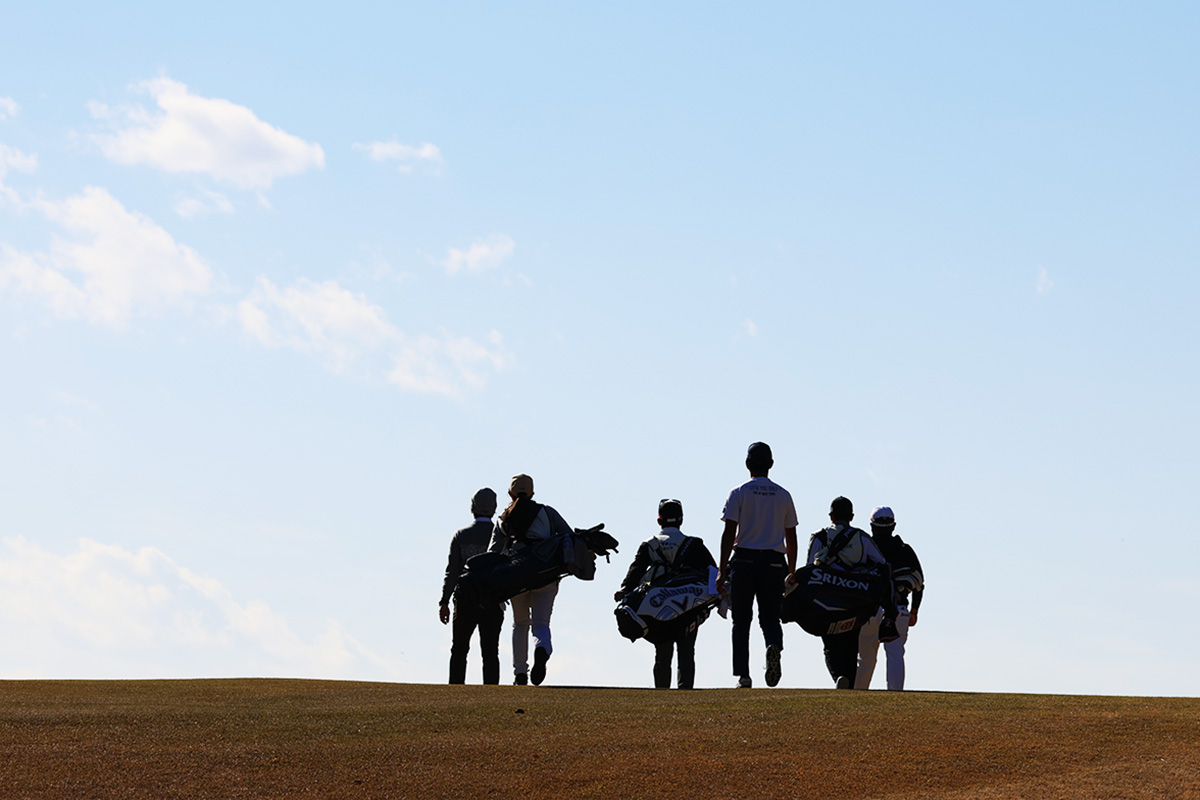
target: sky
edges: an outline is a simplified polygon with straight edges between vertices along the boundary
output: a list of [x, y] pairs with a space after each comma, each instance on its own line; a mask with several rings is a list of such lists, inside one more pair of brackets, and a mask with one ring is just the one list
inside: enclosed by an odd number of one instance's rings
[[[445, 681], [450, 634], [436, 613], [451, 533], [470, 522], [469, 497], [483, 485], [503, 492], [518, 471], [534, 476], [537, 497], [579, 528], [603, 522], [622, 546], [591, 582], [564, 579], [555, 608], [548, 685], [651, 686], [652, 647], [619, 636], [610, 599], [666, 496], [683, 501], [684, 531], [718, 547], [727, 492], [745, 480], [745, 447], [766, 440], [797, 508], [802, 549], [838, 494], [852, 498], [862, 523], [875, 505], [888, 505], [925, 566], [927, 593], [907, 648], [910, 690], [1198, 696], [1196, 525], [1200, 216], [1200, 10], [1193, 3], [994, 3], [393, 4], [342, 3], [335, 10], [285, 4], [13, 4], [0, 34], [0, 658], [0, 678], [292, 677], [431, 683]], [[782, 688], [827, 688], [819, 641], [792, 625], [786, 628]], [[697, 686], [732, 687], [729, 622], [715, 616], [699, 630]], [[761, 677], [762, 639], [753, 631], [752, 668]], [[500, 652], [506, 681], [511, 651], [506, 630]], [[481, 680], [476, 647], [467, 677]]]

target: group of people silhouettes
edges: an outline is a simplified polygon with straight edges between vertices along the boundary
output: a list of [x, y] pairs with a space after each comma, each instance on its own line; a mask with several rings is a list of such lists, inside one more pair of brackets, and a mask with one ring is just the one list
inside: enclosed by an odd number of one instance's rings
[[[783, 625], [779, 616], [785, 592], [795, 580], [798, 559], [797, 516], [791, 494], [768, 477], [774, 462], [770, 446], [758, 441], [748, 448], [745, 464], [751, 478], [731, 491], [724, 507], [719, 559], [714, 559], [702, 539], [682, 533], [683, 507], [679, 500], [665, 499], [658, 504], [658, 531], [641, 544], [614, 599], [620, 602], [641, 585], [685, 572], [699, 576], [720, 599], [720, 611], [732, 616], [732, 670], [738, 688], [752, 688], [750, 642], [755, 609], [765, 645], [764, 679], [767, 686], [775, 687], [782, 677]], [[871, 533], [853, 527], [854, 511], [851, 500], [840, 496], [831, 503], [828, 526], [811, 535], [806, 564], [835, 562], [845, 570], [885, 570], [891, 583], [889, 596], [881, 601], [877, 613], [863, 624], [822, 635], [825, 663], [835, 687], [869, 689], [880, 643], [887, 657], [887, 689], [902, 690], [905, 682], [904, 655], [909, 628], [915, 625], [924, 587], [921, 565], [913, 549], [895, 534], [895, 515], [889, 506], [876, 507], [870, 518]], [[458, 589], [467, 559], [484, 552], [504, 552], [552, 537], [570, 535], [572, 529], [554, 508], [533, 502], [533, 479], [521, 473], [509, 482], [509, 503], [493, 525], [498, 496], [490, 489], [480, 489], [471, 499], [472, 524], [455, 532], [452, 538], [439, 610], [442, 623], [453, 622], [449, 683], [465, 683], [470, 639], [478, 629], [485, 684], [499, 684], [500, 671], [498, 645], [504, 617], [504, 603], [480, 605], [462, 601]], [[550, 622], [559, 582], [511, 597], [514, 684], [542, 684], [553, 649]], [[669, 689], [673, 657], [677, 657], [676, 686], [694, 688], [696, 632], [708, 613], [693, 614], [655, 638], [654, 686]], [[529, 662], [530, 633], [534, 644], [532, 666]]]

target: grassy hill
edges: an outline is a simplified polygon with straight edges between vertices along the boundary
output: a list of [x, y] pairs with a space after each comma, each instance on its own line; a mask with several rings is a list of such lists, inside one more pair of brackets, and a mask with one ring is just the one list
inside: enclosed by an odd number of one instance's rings
[[462, 687], [282, 680], [0, 682], [0, 797], [9, 798], [557, 798], [831, 798], [1200, 798], [1200, 699], [771, 690], [668, 691], [559, 687]]

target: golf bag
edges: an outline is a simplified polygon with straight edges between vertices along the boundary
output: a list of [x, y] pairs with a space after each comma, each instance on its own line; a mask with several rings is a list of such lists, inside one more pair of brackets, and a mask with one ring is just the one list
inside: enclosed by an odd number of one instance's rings
[[603, 531], [602, 523], [590, 529], [576, 529], [571, 534], [553, 537], [528, 544], [512, 553], [489, 552], [476, 555], [466, 561], [464, 572], [458, 584], [459, 590], [467, 601], [480, 606], [497, 604], [523, 592], [543, 587], [567, 575], [573, 575], [583, 580], [594, 580], [597, 555], [603, 555], [607, 560], [610, 553], [617, 551], [618, 541]]
[[651, 583], [645, 583], [628, 593], [620, 602], [615, 612], [619, 632], [631, 641], [643, 638], [653, 643], [672, 639], [680, 629], [698, 625], [707, 619], [711, 608], [719, 603], [719, 596], [711, 592], [708, 576], [691, 570]]
[[796, 583], [789, 582], [781, 606], [780, 617], [783, 622], [796, 622], [807, 632], [816, 636], [841, 633], [859, 628], [881, 608], [890, 605], [892, 588], [890, 570], [884, 565], [872, 571], [852, 571], [835, 564], [824, 563], [811, 565], [796, 570]]

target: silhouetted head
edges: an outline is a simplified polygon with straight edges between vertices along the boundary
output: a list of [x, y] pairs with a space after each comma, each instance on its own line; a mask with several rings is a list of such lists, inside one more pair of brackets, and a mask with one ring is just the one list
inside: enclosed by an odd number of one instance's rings
[[874, 509], [871, 515], [870, 522], [873, 534], [880, 535], [892, 535], [895, 525], [895, 519], [894, 514], [891, 508], [886, 506], [881, 506]]
[[497, 495], [492, 489], [484, 487], [478, 490], [473, 496], [471, 502], [471, 512], [474, 517], [491, 517], [495, 514], [497, 507]]
[[520, 496], [532, 497], [534, 493], [533, 479], [528, 475], [523, 473], [514, 476], [510, 483], [509, 494], [511, 498], [515, 499]]
[[746, 466], [753, 476], [766, 476], [773, 464], [773, 457], [771, 449], [765, 442], [755, 442], [749, 446], [746, 459]]
[[681, 502], [674, 499], [664, 499], [660, 501], [658, 509], [658, 523], [663, 527], [678, 527], [682, 524], [683, 518], [683, 511]]
[[852, 502], [847, 498], [843, 496], [839, 496], [832, 501], [830, 508], [830, 517], [833, 522], [838, 523], [848, 523], [854, 518], [853, 506]]

